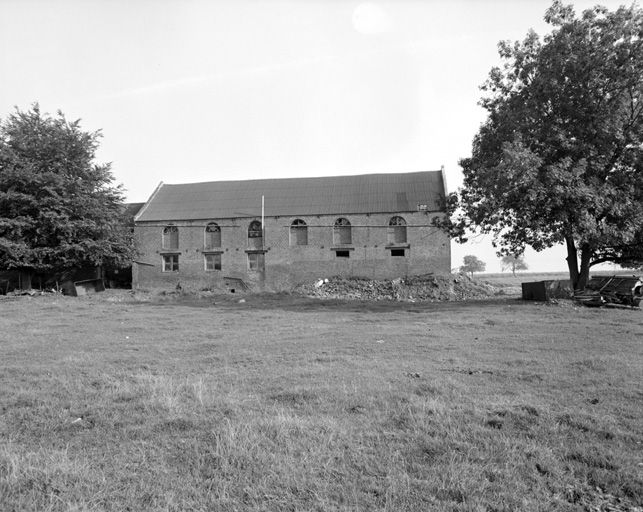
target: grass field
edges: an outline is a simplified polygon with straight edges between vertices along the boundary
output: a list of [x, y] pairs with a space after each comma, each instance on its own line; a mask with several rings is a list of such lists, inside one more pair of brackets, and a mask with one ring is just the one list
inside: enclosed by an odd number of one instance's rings
[[[485, 281], [499, 287], [515, 287], [519, 289], [521, 283], [548, 280], [569, 280], [569, 273], [565, 272], [517, 272], [515, 276], [510, 272], [505, 272], [501, 273], [487, 273], [475, 274], [476, 280]], [[606, 276], [619, 275], [623, 276], [640, 275], [641, 271], [630, 269], [622, 269], [618, 270], [597, 270], [591, 272], [591, 276]]]
[[229, 297], [184, 297], [142, 301], [127, 292], [108, 292], [90, 297], [76, 298], [53, 296], [0, 299], [0, 511], [96, 510], [335, 511], [341, 510], [470, 511], [640, 510], [643, 500], [643, 313], [639, 310], [581, 308], [565, 300], [555, 304], [526, 303], [510, 297], [463, 303], [360, 303], [324, 302], [288, 296], [248, 296], [243, 304]]
[[515, 276], [510, 272], [506, 272], [504, 273], [490, 273], [476, 274], [476, 279], [477, 279], [489, 282], [497, 286], [515, 286], [520, 287], [521, 282], [529, 282], [547, 280], [569, 280], [569, 274], [560, 272], [552, 273], [517, 272]]

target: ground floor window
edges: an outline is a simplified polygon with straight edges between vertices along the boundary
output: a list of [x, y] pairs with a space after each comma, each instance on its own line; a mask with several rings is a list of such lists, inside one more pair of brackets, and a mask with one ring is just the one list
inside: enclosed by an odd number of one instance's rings
[[163, 254], [162, 257], [162, 272], [179, 272], [179, 254]]
[[222, 262], [221, 253], [206, 253], [204, 255], [205, 271], [220, 271], [222, 268], [221, 260]]
[[248, 261], [248, 270], [253, 271], [264, 271], [265, 267], [265, 257], [264, 253], [247, 253]]
[[405, 250], [403, 249], [391, 249], [391, 256], [396, 257], [405, 257]]
[[350, 251], [346, 250], [336, 250], [336, 257], [339, 258], [349, 258], [350, 256]]

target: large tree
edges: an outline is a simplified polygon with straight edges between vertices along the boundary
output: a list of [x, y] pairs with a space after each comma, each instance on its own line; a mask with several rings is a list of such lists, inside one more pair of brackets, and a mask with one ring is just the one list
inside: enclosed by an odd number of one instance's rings
[[554, 29], [542, 39], [531, 30], [522, 42], [501, 42], [498, 49], [504, 66], [491, 69], [480, 104], [489, 114], [473, 141], [472, 156], [461, 160], [464, 176], [464, 188], [446, 199], [451, 215], [448, 225], [454, 235], [465, 240], [468, 229], [492, 234], [501, 254], [520, 254], [527, 245], [538, 251], [559, 244], [566, 244], [570, 277], [575, 288], [585, 287], [591, 266], [607, 261], [632, 265], [643, 260], [643, 11], [635, 4], [612, 12], [600, 6], [585, 10], [579, 18], [571, 7], [554, 0], [544, 18]]
[[122, 223], [122, 191], [120, 186], [114, 186], [109, 164], [95, 164], [94, 159], [100, 132], [89, 133], [81, 130], [78, 121], [68, 122], [60, 111], [55, 117], [42, 113], [36, 103], [27, 111], [17, 110], [0, 122], [0, 268], [20, 270], [27, 277], [37, 272], [60, 271], [80, 266], [106, 264], [124, 267], [133, 255], [133, 245], [129, 231]]

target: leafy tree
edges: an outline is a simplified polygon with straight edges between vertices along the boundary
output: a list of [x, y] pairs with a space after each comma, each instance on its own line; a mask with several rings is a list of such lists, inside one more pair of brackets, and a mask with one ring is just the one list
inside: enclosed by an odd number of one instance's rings
[[473, 255], [466, 255], [463, 259], [463, 264], [460, 268], [460, 272], [470, 273], [472, 278], [474, 272], [483, 272], [486, 268], [486, 264], [475, 256]]
[[507, 269], [511, 270], [514, 277], [516, 272], [520, 270], [527, 270], [528, 266], [525, 261], [523, 255], [504, 255], [502, 258], [502, 267], [503, 271]]
[[55, 118], [41, 112], [37, 103], [24, 112], [18, 109], [4, 120], [0, 120], [0, 268], [20, 270], [29, 280], [32, 273], [64, 270], [84, 265], [108, 264], [118, 266], [126, 266], [134, 253], [131, 234], [120, 222], [123, 209], [121, 186], [112, 186], [113, 178], [109, 164], [94, 164], [94, 158], [101, 132], [88, 133], [80, 130], [79, 121], [68, 122], [60, 111]]
[[499, 50], [504, 66], [493, 68], [482, 89], [485, 94], [480, 103], [489, 115], [474, 139], [471, 157], [460, 160], [464, 175], [464, 188], [446, 198], [450, 218], [442, 225], [463, 242], [469, 229], [493, 234], [500, 254], [520, 254], [527, 245], [538, 251], [559, 244], [566, 244], [569, 274], [575, 288], [584, 288], [591, 266], [607, 261], [634, 265], [643, 260], [643, 11], [635, 4], [612, 12], [601, 6], [586, 10], [578, 18], [572, 8], [556, 0], [546, 12], [545, 19], [554, 29], [542, 39], [532, 30], [521, 43], [500, 42]]

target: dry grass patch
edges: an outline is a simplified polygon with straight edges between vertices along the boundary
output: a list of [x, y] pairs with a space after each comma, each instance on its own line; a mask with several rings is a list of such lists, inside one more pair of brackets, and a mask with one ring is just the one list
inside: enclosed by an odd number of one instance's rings
[[245, 304], [222, 300], [143, 302], [108, 298], [43, 298], [1, 302], [0, 343], [0, 497], [1, 510], [216, 510], [221, 511], [348, 510], [637, 510], [643, 500], [641, 391], [643, 319], [640, 311], [586, 309], [528, 304], [513, 300], [455, 304], [386, 304], [319, 302], [291, 297], [248, 296]]

